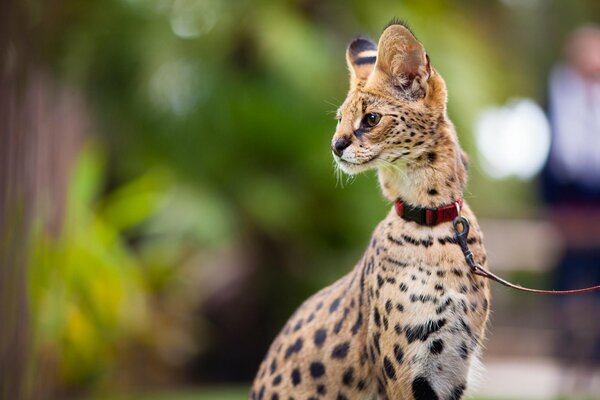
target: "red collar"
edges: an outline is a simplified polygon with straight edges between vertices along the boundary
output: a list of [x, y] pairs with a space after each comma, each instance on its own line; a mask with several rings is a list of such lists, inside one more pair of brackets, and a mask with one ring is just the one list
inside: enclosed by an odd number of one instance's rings
[[444, 206], [436, 208], [427, 208], [409, 205], [403, 202], [401, 199], [397, 199], [395, 203], [395, 207], [397, 214], [405, 220], [416, 222], [421, 225], [432, 226], [445, 222], [453, 221], [459, 214], [459, 212], [463, 205], [463, 199], [461, 198], [454, 203]]

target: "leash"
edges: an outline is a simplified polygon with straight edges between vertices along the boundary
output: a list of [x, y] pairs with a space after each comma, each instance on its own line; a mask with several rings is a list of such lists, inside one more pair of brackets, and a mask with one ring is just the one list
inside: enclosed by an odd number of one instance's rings
[[463, 199], [461, 198], [451, 204], [435, 208], [428, 208], [409, 205], [399, 198], [395, 202], [395, 209], [398, 216], [408, 221], [412, 221], [425, 226], [433, 226], [441, 223], [453, 221], [456, 241], [460, 246], [466, 261], [471, 270], [471, 273], [499, 283], [507, 287], [518, 290], [531, 293], [563, 295], [568, 294], [576, 294], [600, 291], [600, 285], [580, 289], [566, 290], [545, 290], [528, 288], [510, 282], [481, 267], [474, 259], [474, 256], [468, 245], [469, 222], [466, 217], [461, 215], [461, 211], [463, 204]]
[[[566, 290], [545, 290], [528, 288], [510, 282], [498, 276], [493, 273], [482, 268], [474, 259], [473, 254], [468, 245], [467, 239], [469, 231], [469, 223], [466, 217], [459, 215], [454, 219], [453, 223], [456, 239], [464, 255], [465, 259], [473, 274], [480, 276], [499, 283], [507, 287], [526, 292], [532, 293], [562, 295], [588, 293], [600, 290], [600, 285], [580, 289]], [[463, 228], [459, 231], [459, 226]], [[457, 204], [457, 211], [459, 208]]]

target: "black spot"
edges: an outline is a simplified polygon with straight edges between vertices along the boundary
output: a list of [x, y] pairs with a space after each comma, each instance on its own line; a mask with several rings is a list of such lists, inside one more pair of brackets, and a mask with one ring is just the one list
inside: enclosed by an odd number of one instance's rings
[[392, 237], [389, 233], [387, 237], [389, 241], [396, 245], [401, 245], [404, 243], [401, 240], [393, 237]]
[[473, 335], [471, 329], [464, 320], [464, 319], [461, 318], [460, 320], [461, 326], [465, 332], [469, 337], [473, 337]]
[[342, 298], [336, 298], [332, 303], [330, 306], [329, 310], [331, 314], [332, 313], [334, 312], [338, 309], [341, 299]]
[[426, 378], [422, 377], [417, 377], [412, 383], [412, 389], [413, 395], [415, 400], [438, 400], [439, 398], [433, 390], [430, 384]]
[[270, 366], [270, 372], [272, 375], [275, 371], [277, 367], [277, 364], [276, 359], [273, 359], [273, 360]]
[[[377, 376], [378, 390], [378, 394], [383, 395], [385, 392], [385, 387], [383, 381], [378, 377]], [[387, 381], [388, 379], [386, 375], [384, 375], [385, 380]]]
[[439, 339], [432, 341], [429, 348], [431, 353], [432, 354], [436, 355], [441, 353], [442, 352], [444, 347], [443, 340]]
[[358, 331], [362, 325], [363, 321], [362, 312], [359, 312], [357, 318], [357, 319], [351, 330], [353, 335], [356, 335]]
[[292, 371], [291, 376], [292, 383], [295, 387], [296, 386], [301, 383], [301, 374], [299, 369], [297, 368]]
[[373, 338], [373, 342], [376, 348], [378, 354], [382, 353], [381, 352], [380, 343], [380, 338], [381, 334], [382, 333], [378, 332], [374, 334]]
[[303, 324], [303, 319], [300, 319], [295, 326], [294, 325], [293, 331], [296, 332], [301, 329], [301, 328]]
[[427, 248], [431, 246], [433, 243], [433, 239], [430, 235], [428, 238], [424, 239], [417, 239], [407, 235], [402, 235], [402, 237], [406, 242], [411, 244], [417, 246], [421, 245]]
[[396, 373], [395, 369], [392, 363], [387, 356], [385, 357], [384, 358], [384, 369], [387, 376], [391, 379], [395, 379]]
[[350, 346], [349, 342], [345, 342], [335, 346], [332, 352], [331, 357], [335, 359], [342, 359], [346, 357]]
[[427, 156], [428, 160], [430, 163], [434, 163], [435, 162], [437, 158], [437, 154], [434, 152], [430, 152], [426, 154], [428, 155]]
[[379, 328], [381, 325], [381, 321], [380, 314], [377, 307], [375, 307], [374, 310], [373, 319], [374, 317], [374, 322]]
[[279, 397], [277, 393], [273, 393], [271, 397], [271, 400], [279, 400]]
[[320, 362], [312, 362], [310, 365], [310, 373], [313, 378], [319, 378], [325, 374], [325, 366]]
[[273, 379], [272, 384], [274, 386], [276, 386], [280, 384], [282, 380], [282, 379], [281, 375], [278, 375]]
[[407, 292], [408, 290], [408, 286], [403, 282], [401, 282], [399, 286], [401, 292]]
[[258, 400], [262, 400], [264, 397], [265, 387], [266, 386], [262, 385], [259, 391], [258, 396]]
[[461, 385], [454, 388], [449, 400], [460, 400], [466, 388], [465, 385]]
[[431, 196], [434, 196], [439, 194], [437, 190], [438, 189], [433, 188], [428, 190], [428, 194]]
[[388, 315], [391, 312], [392, 308], [392, 301], [388, 299], [385, 304], [385, 310]]
[[342, 383], [346, 386], [351, 386], [353, 382], [354, 378], [354, 369], [353, 367], [349, 367], [349, 368], [345, 370], [342, 376]]
[[438, 300], [436, 298], [431, 295], [427, 294], [428, 295], [419, 294], [418, 296], [415, 294], [411, 294], [410, 297], [411, 302], [420, 302], [424, 303], [431, 302], [435, 304], [437, 304]]
[[348, 400], [348, 399], [344, 394], [340, 393], [339, 392], [336, 398], [336, 400]]
[[302, 349], [303, 345], [303, 340], [300, 338], [298, 338], [295, 343], [289, 346], [286, 350], [286, 352], [284, 358], [287, 359], [293, 354], [298, 352]]
[[394, 355], [398, 364], [402, 364], [403, 362], [404, 357], [404, 353], [400, 345], [399, 344], [395, 344], [394, 347]]
[[396, 308], [399, 312], [403, 312], [404, 310], [404, 306], [400, 303], [399, 302], [396, 306]]
[[429, 337], [429, 335], [438, 331], [446, 324], [446, 320], [447, 319], [443, 318], [435, 321], [430, 321], [426, 323], [412, 326], [407, 326], [405, 329], [405, 333], [407, 341], [411, 343], [417, 340], [424, 341]]
[[466, 314], [468, 313], [468, 309], [465, 301], [464, 300], [463, 298], [460, 302], [460, 304], [462, 308], [464, 313]]
[[318, 384], [316, 390], [317, 388], [317, 393], [321, 395], [325, 395], [326, 393], [326, 389], [325, 385], [321, 384]]
[[345, 320], [349, 313], [349, 308], [345, 307], [344, 310], [344, 312], [342, 316], [339, 321], [337, 321], [335, 325], [333, 330], [335, 334], [338, 334], [340, 331], [342, 327]]
[[386, 257], [385, 260], [390, 263], [400, 267], [405, 267], [408, 265], [407, 263], [390, 257]]
[[463, 341], [459, 349], [459, 353], [460, 357], [464, 360], [467, 359], [467, 358], [469, 354], [469, 350], [467, 344]]
[[359, 391], [363, 391], [366, 387], [366, 383], [364, 379], [363, 381], [362, 379], [358, 381], [357, 386], [356, 386]]
[[320, 329], [316, 331], [315, 330], [314, 338], [314, 342], [317, 347], [321, 347], [325, 341], [327, 336], [327, 333], [325, 329]]

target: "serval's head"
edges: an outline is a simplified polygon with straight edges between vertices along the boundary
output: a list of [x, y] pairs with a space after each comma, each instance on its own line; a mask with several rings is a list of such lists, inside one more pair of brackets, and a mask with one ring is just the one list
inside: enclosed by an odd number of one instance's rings
[[[369, 40], [361, 37], [352, 41], [347, 49], [346, 58], [350, 74], [350, 89], [346, 99], [339, 109], [337, 115], [338, 124], [331, 145], [335, 160], [343, 171], [353, 174], [375, 168], [379, 169], [384, 193], [391, 198], [402, 194], [392, 188], [390, 193], [386, 193], [386, 187], [391, 185], [381, 173], [382, 169], [397, 177], [410, 175], [411, 170], [433, 168], [451, 169], [442, 174], [447, 178], [459, 183], [461, 191], [465, 180], [464, 168], [454, 168], [446, 165], [449, 158], [464, 157], [459, 148], [453, 128], [446, 116], [447, 95], [445, 82], [432, 65], [424, 47], [404, 24], [394, 22], [384, 30], [377, 45]], [[442, 188], [428, 188], [432, 193], [441, 194]], [[436, 203], [432, 198], [429, 203]]]

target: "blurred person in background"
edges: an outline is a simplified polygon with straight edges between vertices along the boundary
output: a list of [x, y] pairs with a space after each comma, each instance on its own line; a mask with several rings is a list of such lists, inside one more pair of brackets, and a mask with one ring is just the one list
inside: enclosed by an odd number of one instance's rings
[[[564, 61], [556, 66], [551, 73], [549, 85], [549, 114], [552, 130], [552, 146], [549, 158], [543, 174], [543, 194], [551, 219], [565, 240], [565, 252], [556, 270], [557, 290], [589, 286], [600, 282], [600, 29], [597, 25], [578, 28], [568, 39], [564, 51]], [[600, 393], [600, 383], [596, 377], [600, 361], [600, 293], [560, 297], [557, 301], [557, 325], [561, 330], [557, 339], [556, 353], [565, 370], [561, 390], [567, 393]]]

